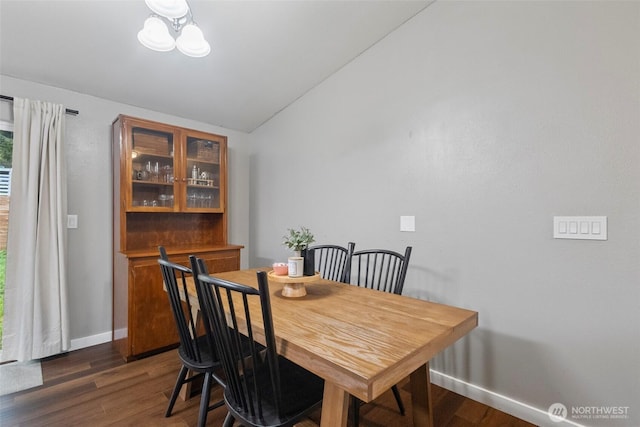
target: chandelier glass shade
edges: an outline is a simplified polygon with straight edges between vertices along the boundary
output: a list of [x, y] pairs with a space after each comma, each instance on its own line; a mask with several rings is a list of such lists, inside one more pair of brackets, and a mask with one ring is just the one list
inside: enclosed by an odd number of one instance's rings
[[173, 50], [175, 46], [175, 41], [169, 33], [167, 26], [161, 18], [157, 16], [151, 16], [145, 20], [144, 27], [138, 34], [138, 39], [144, 46], [153, 50], [165, 52]]
[[[150, 49], [163, 52], [171, 51], [177, 46], [179, 51], [188, 56], [195, 57], [202, 57], [210, 54], [210, 45], [204, 38], [202, 31], [196, 25], [186, 0], [145, 0], [146, 5], [155, 13], [145, 20], [143, 29], [138, 32], [138, 39], [141, 44]], [[174, 31], [180, 34], [175, 41], [172, 35], [166, 21], [168, 21]]]
[[193, 23], [192, 24], [188, 24], [183, 27], [181, 34], [176, 40], [176, 45], [179, 51], [186, 55], [194, 57], [202, 57], [208, 55], [210, 51], [210, 45], [205, 41], [201, 30]]
[[187, 15], [189, 11], [189, 6], [185, 0], [145, 0], [146, 5], [155, 13], [170, 19], [174, 19], [183, 17]]

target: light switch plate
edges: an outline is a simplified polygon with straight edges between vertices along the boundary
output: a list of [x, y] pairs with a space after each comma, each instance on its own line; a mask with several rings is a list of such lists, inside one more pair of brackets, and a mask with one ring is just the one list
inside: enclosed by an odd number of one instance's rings
[[70, 229], [74, 229], [78, 228], [78, 216], [76, 215], [68, 215], [67, 220], [67, 228]]
[[607, 216], [554, 216], [553, 237], [557, 239], [599, 240], [607, 240]]
[[414, 232], [415, 230], [415, 216], [401, 216], [400, 219], [400, 231], [410, 232]]

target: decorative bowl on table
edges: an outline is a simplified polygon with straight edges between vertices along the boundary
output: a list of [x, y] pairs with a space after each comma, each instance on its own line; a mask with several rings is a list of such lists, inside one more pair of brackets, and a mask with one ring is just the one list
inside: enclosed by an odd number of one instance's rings
[[284, 276], [288, 275], [288, 265], [289, 264], [280, 262], [278, 263], [274, 263], [272, 267], [273, 267], [274, 274], [280, 276]]

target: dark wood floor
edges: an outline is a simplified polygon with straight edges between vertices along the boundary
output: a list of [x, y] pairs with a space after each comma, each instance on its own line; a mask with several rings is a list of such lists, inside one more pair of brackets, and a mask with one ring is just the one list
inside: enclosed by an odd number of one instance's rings
[[[175, 350], [126, 364], [116, 351], [107, 343], [44, 360], [42, 364], [44, 385], [36, 388], [0, 397], [0, 426], [125, 426], [196, 426], [199, 395], [185, 401], [178, 400], [171, 418], [164, 418], [164, 413], [180, 364]], [[434, 385], [432, 386], [435, 427], [468, 427], [472, 426], [493, 427], [501, 426], [528, 427], [533, 425]], [[360, 426], [367, 427], [412, 426], [411, 418], [399, 414], [392, 393], [388, 392], [375, 401], [362, 406]], [[225, 407], [209, 412], [207, 426], [220, 426], [226, 414]], [[407, 382], [399, 385], [403, 399], [410, 414], [410, 397]], [[221, 398], [220, 388], [216, 387], [212, 394], [212, 400]], [[310, 417], [319, 423], [319, 412]]]

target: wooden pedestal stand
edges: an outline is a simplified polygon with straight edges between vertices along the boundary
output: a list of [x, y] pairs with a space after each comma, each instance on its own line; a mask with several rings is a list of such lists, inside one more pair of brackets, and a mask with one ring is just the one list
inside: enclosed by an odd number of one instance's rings
[[274, 271], [270, 271], [268, 274], [268, 279], [280, 283], [285, 283], [281, 294], [285, 297], [289, 297], [293, 298], [302, 297], [306, 295], [305, 283], [313, 282], [320, 279], [320, 275], [318, 272], [312, 276], [290, 277], [286, 275], [276, 275]]

